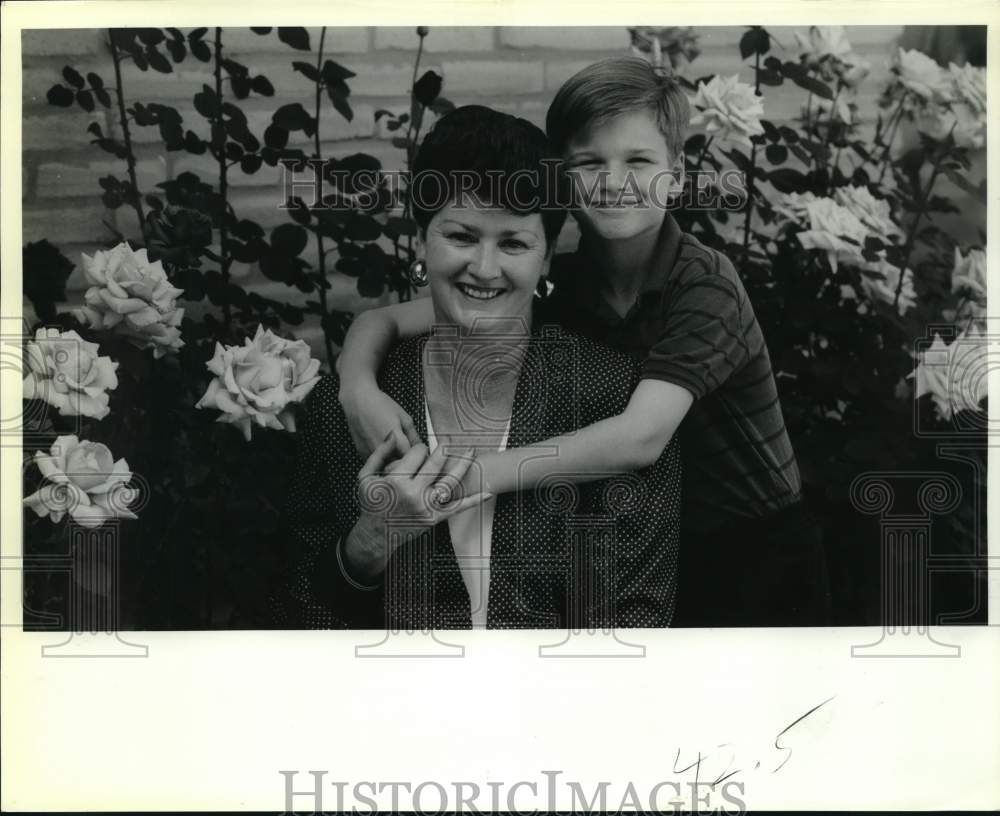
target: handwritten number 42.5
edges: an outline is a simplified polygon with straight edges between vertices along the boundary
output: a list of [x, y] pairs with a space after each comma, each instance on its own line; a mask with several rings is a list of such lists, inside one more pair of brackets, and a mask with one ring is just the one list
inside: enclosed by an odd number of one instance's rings
[[[807, 711], [783, 729], [776, 735], [773, 743], [775, 749], [785, 753], [784, 759], [770, 772], [775, 773], [787, 764], [792, 755], [792, 748], [784, 744], [782, 738], [792, 729], [818, 710], [835, 698], [831, 697]], [[680, 751], [679, 747], [674, 758], [673, 769], [674, 773], [683, 773], [695, 768], [695, 784], [699, 784], [703, 761], [709, 758], [713, 754], [703, 754], [699, 751], [695, 761], [683, 767], [677, 767], [680, 763]], [[709, 785], [713, 788], [736, 774], [740, 773], [742, 769], [731, 770], [735, 759], [735, 752], [730, 748], [729, 757], [723, 770]], [[731, 744], [725, 743], [716, 747], [723, 748]], [[759, 768], [761, 764], [758, 760], [753, 769]]]

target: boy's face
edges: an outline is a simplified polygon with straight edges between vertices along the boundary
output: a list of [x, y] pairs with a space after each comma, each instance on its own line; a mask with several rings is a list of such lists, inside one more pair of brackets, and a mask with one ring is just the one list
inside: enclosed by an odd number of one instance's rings
[[573, 186], [576, 205], [573, 213], [583, 229], [605, 240], [626, 240], [660, 227], [672, 192], [676, 191], [680, 182], [663, 136], [651, 111], [638, 111], [622, 115], [578, 134], [570, 141], [564, 157], [567, 171]]

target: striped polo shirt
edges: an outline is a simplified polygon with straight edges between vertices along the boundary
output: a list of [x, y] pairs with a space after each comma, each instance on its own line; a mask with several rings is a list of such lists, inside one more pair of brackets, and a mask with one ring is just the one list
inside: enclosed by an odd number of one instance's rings
[[602, 276], [590, 261], [584, 238], [576, 252], [555, 257], [550, 276], [555, 289], [546, 300], [546, 317], [643, 360], [642, 376], [674, 383], [687, 389], [695, 399], [679, 430], [684, 469], [683, 481], [682, 526], [692, 531], [708, 531], [747, 520], [762, 518], [796, 502], [801, 496], [801, 477], [785, 426], [766, 343], [743, 285], [729, 258], [681, 231], [672, 215], [667, 212], [657, 243], [652, 270], [631, 310], [622, 318], [601, 296]]

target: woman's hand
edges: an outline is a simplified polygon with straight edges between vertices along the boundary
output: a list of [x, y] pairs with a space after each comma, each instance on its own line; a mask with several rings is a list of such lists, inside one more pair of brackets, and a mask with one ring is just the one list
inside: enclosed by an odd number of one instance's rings
[[342, 383], [338, 397], [346, 417], [353, 443], [360, 456], [369, 457], [387, 435], [392, 435], [397, 450], [404, 454], [415, 444], [420, 441], [411, 418], [395, 401], [374, 385], [348, 387]]
[[[418, 533], [490, 498], [488, 493], [467, 494], [462, 483], [476, 456], [471, 450], [446, 456], [445, 446], [439, 445], [432, 454], [421, 441], [414, 445], [400, 458], [389, 460], [398, 450], [395, 437], [390, 433], [373, 451], [358, 476], [358, 495], [362, 510], [360, 518], [345, 543], [345, 552], [352, 571], [369, 579], [383, 570], [388, 559], [392, 554], [385, 526], [390, 522], [394, 528], [409, 528]], [[393, 536], [393, 541], [401, 541], [401, 536]]]
[[469, 494], [463, 486], [463, 480], [475, 459], [474, 451], [468, 449], [459, 453], [446, 454], [445, 446], [440, 445], [430, 454], [425, 444], [418, 441], [402, 457], [389, 461], [393, 453], [399, 449], [394, 435], [387, 435], [370, 456], [359, 474], [359, 493], [363, 513], [374, 513], [388, 519], [412, 521], [415, 526], [432, 526], [489, 498], [485, 493]]

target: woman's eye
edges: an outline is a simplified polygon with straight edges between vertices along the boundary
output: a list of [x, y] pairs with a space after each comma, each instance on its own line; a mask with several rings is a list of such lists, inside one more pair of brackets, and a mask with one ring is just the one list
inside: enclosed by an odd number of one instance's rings
[[523, 241], [516, 239], [509, 239], [504, 241], [502, 245], [506, 248], [516, 250], [523, 250], [528, 248], [528, 245]]
[[470, 243], [475, 241], [475, 236], [466, 232], [450, 232], [446, 237], [457, 242]]

